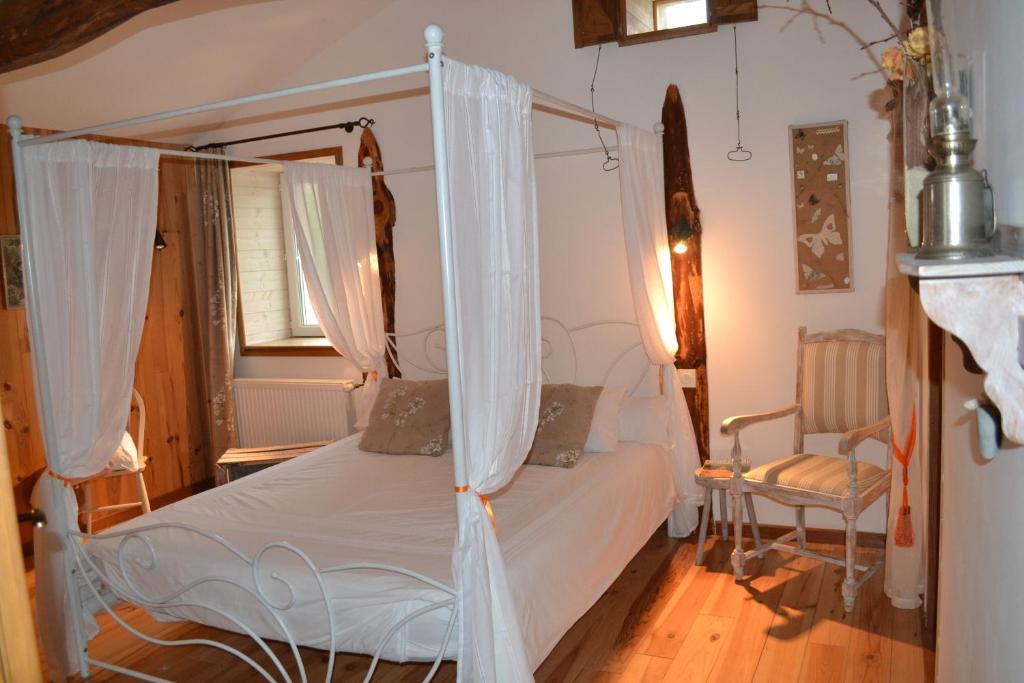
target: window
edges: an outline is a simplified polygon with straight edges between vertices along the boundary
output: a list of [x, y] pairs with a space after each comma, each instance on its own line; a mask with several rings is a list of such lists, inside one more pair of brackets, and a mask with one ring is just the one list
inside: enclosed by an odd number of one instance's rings
[[[291, 212], [284, 197], [282, 166], [232, 163], [231, 180], [239, 282], [240, 313], [239, 331], [242, 342], [242, 353], [246, 355], [326, 355], [335, 353], [323, 335], [310, 299], [303, 274], [291, 225]], [[331, 148], [269, 157], [284, 160], [298, 160], [341, 164], [341, 149]]]
[[654, 0], [655, 14], [655, 30], [672, 29], [699, 25], [708, 23], [708, 9], [706, 0]]
[[280, 191], [283, 216], [283, 227], [287, 276], [291, 333], [295, 337], [324, 337], [311, 301], [304, 275], [292, 224], [292, 213], [289, 206], [283, 182], [283, 174], [280, 174], [281, 180]]

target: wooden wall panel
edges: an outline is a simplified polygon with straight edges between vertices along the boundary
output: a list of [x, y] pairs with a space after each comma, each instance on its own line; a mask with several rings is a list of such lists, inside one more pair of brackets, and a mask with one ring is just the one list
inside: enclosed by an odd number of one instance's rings
[[[186, 247], [192, 222], [188, 199], [194, 180], [191, 161], [166, 157], [161, 161], [158, 213], [158, 224], [168, 246], [154, 255], [148, 312], [136, 368], [136, 384], [147, 406], [147, 429], [145, 449], [151, 460], [145, 476], [151, 499], [180, 497], [182, 490], [205, 485], [212, 476], [212, 464], [208, 455], [202, 419], [198, 376], [191, 371], [197, 367], [194, 329], [197, 321], [191, 288], [192, 272]], [[30, 491], [45, 464], [35, 404], [25, 310], [0, 310], [0, 399], [5, 417], [3, 426], [11, 462], [11, 475], [18, 512], [28, 511]], [[17, 233], [16, 211], [9, 141], [6, 127], [0, 127], [0, 235]], [[129, 477], [107, 480], [96, 488], [96, 503], [102, 503], [114, 497], [135, 500]], [[31, 529], [21, 529], [23, 544], [31, 540]]]

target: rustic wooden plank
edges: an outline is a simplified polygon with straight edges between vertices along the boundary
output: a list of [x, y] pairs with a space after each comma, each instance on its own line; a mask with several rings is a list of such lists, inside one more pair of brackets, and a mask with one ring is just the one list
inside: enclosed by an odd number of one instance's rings
[[934, 680], [934, 652], [923, 645], [925, 641], [922, 628], [921, 616], [918, 610], [894, 609], [891, 639], [891, 680], [900, 683], [922, 683]]
[[825, 564], [808, 558], [798, 557], [790, 564], [794, 575], [786, 582], [779, 606], [769, 628], [767, 641], [760, 656], [753, 680], [757, 683], [770, 683], [791, 678], [803, 659], [808, 640], [808, 633], [813, 620], [821, 588]]
[[845, 612], [841, 591], [841, 587], [844, 576], [842, 568], [830, 565], [825, 568], [825, 573], [822, 583], [818, 604], [809, 636], [810, 642], [814, 643], [846, 647], [849, 643], [852, 634], [851, 629], [852, 615]]
[[[384, 176], [373, 176], [372, 183], [377, 250], [385, 333], [391, 334], [395, 332], [396, 287], [397, 283], [393, 239], [393, 232], [397, 217], [396, 203], [393, 195], [386, 185]], [[371, 159], [371, 172], [380, 172], [384, 170], [381, 150], [371, 128], [365, 128], [361, 135], [357, 158], [361, 165], [367, 158]], [[401, 377], [401, 371], [395, 362], [398, 350], [394, 350], [395, 357], [388, 355], [386, 359], [389, 377]]]
[[741, 591], [748, 592], [751, 599], [745, 601], [736, 619], [736, 626], [728, 635], [723, 650], [708, 680], [725, 682], [744, 681], [752, 680], [769, 633], [769, 629], [781, 600], [785, 582], [795, 574], [784, 567], [786, 559], [778, 553], [769, 553], [764, 562], [761, 574], [735, 587]]
[[668, 86], [662, 109], [665, 191], [667, 223], [670, 229], [682, 218], [691, 226], [693, 234], [687, 241], [687, 251], [681, 254], [673, 253], [672, 262], [677, 337], [679, 345], [676, 361], [676, 367], [694, 369], [696, 373], [696, 387], [683, 389], [694, 429], [700, 461], [704, 463], [709, 457], [709, 407], [701, 252], [701, 215], [696, 201], [684, 108], [678, 87], [673, 84]]
[[736, 626], [736, 620], [733, 618], [701, 614], [697, 618], [666, 674], [664, 680], [680, 683], [689, 682], [697, 683], [707, 681], [720, 657], [724, 656], [723, 651], [725, 645]]
[[58, 57], [99, 37], [140, 13], [173, 1], [169, 0], [79, 0], [75, 2], [41, 2], [37, 0], [5, 0], [0, 7], [0, 74]]
[[669, 614], [655, 626], [648, 639], [644, 642], [640, 651], [646, 654], [674, 659], [706, 600], [708, 592], [716, 581], [718, 574], [731, 571], [728, 561], [729, 552], [722, 544], [712, 549], [706, 557], [705, 567], [694, 567], [690, 580]]
[[798, 681], [802, 683], [841, 683], [843, 679], [844, 664], [848, 647], [812, 642], [808, 645]]
[[893, 642], [891, 637], [893, 624], [894, 612], [888, 597], [884, 595], [884, 572], [878, 572], [868, 582], [863, 585], [858, 593], [852, 624], [853, 631], [848, 649], [845, 678], [848, 683], [888, 683], [891, 679]]

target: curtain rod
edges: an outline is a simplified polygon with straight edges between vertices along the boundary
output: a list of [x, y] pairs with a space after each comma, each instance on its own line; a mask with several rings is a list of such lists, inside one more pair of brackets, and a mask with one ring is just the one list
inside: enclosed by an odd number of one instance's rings
[[350, 134], [357, 127], [365, 129], [370, 128], [375, 124], [375, 120], [364, 116], [356, 120], [309, 128], [278, 133], [264, 135], [229, 141], [208, 143], [202, 145], [186, 147], [190, 151], [200, 151], [215, 148], [221, 148], [229, 146], [290, 136], [336, 129], [343, 129]]
[[[168, 156], [229, 162], [234, 161], [260, 165], [277, 165], [311, 163], [317, 162], [286, 161], [266, 158], [216, 154], [207, 152], [167, 149], [158, 149], [161, 156]], [[571, 150], [565, 150], [534, 154], [535, 159], [557, 158], [598, 153], [603, 153], [604, 149], [600, 147]], [[416, 173], [434, 170], [434, 164], [421, 166], [375, 172], [370, 172], [373, 177]], [[618, 147], [609, 147], [610, 151], [615, 151]], [[27, 142], [39, 138], [27, 138]]]
[[406, 67], [375, 72], [344, 78], [316, 83], [193, 106], [146, 115], [23, 140], [19, 144], [29, 146], [69, 139], [108, 130], [155, 122], [192, 114], [210, 111], [277, 98], [335, 88], [344, 86], [426, 72], [429, 66], [424, 63]]
[[[329, 89], [371, 81], [388, 79], [427, 71], [429, 66], [425, 63], [349, 77], [197, 105], [80, 128], [46, 135], [23, 138], [18, 144], [22, 146], [31, 146], [70, 139], [114, 129], [144, 124], [283, 97]], [[543, 111], [566, 114], [586, 122], [596, 121], [605, 127], [614, 128], [625, 124], [539, 90], [534, 89], [534, 102]]]

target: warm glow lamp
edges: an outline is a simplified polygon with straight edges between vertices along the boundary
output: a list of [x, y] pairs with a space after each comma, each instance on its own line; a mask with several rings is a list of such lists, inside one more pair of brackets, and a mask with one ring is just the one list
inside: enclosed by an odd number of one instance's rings
[[674, 224], [669, 227], [669, 240], [672, 250], [676, 254], [682, 254], [687, 252], [688, 248], [688, 239], [693, 236], [694, 231], [690, 223], [686, 220], [685, 216], [681, 216]]

